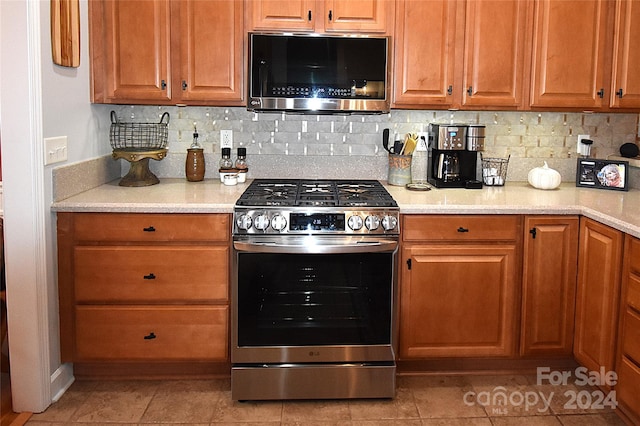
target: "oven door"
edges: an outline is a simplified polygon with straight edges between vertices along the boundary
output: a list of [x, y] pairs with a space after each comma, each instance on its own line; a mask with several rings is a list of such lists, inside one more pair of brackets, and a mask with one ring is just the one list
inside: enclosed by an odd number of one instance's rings
[[395, 270], [398, 241], [394, 238], [290, 236], [237, 237], [234, 241], [234, 267], [232, 337], [232, 363], [297, 363], [394, 361], [395, 340]]

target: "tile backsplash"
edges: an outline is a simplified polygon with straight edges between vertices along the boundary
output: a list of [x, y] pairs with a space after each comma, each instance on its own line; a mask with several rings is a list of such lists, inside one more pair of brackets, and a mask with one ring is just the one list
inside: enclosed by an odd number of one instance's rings
[[[387, 153], [382, 146], [382, 130], [388, 127], [392, 135], [426, 130], [429, 123], [443, 123], [482, 124], [486, 126], [485, 157], [510, 157], [507, 179], [511, 181], [526, 181], [528, 171], [546, 161], [562, 175], [564, 181], [575, 181], [577, 135], [588, 134], [594, 141], [591, 152], [593, 157], [604, 158], [612, 154], [618, 154], [620, 145], [627, 142], [637, 142], [639, 114], [607, 114], [603, 113], [434, 111], [396, 110], [380, 115], [308, 115], [273, 113], [252, 113], [241, 107], [183, 107], [127, 106], [122, 105], [103, 110], [107, 113], [113, 109], [121, 121], [144, 122], [158, 122], [165, 111], [170, 113], [168, 155], [164, 160], [151, 162], [151, 170], [160, 177], [184, 177], [184, 164], [187, 149], [192, 142], [193, 126], [197, 125], [200, 141], [205, 148], [206, 178], [216, 178], [220, 153], [220, 130], [232, 130], [234, 151], [237, 146], [246, 146], [250, 177], [367, 178], [387, 180]], [[105, 134], [108, 134], [109, 115], [104, 114]], [[120, 159], [123, 174], [127, 172], [129, 165]]]

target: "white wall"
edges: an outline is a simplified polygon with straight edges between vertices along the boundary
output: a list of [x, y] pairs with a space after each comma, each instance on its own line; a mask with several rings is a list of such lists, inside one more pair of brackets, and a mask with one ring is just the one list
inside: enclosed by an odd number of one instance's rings
[[53, 65], [51, 57], [49, 15], [49, 0], [2, 0], [0, 5], [0, 128], [2, 143], [6, 268], [11, 371], [14, 411], [42, 412], [72, 379], [71, 367], [60, 366], [56, 274], [55, 215], [51, 213], [52, 191], [52, 168], [59, 165], [44, 166], [43, 137], [68, 136], [68, 162], [77, 162], [103, 155], [111, 150], [99, 142], [105, 140], [97, 117], [106, 116], [103, 106], [91, 106], [89, 99], [89, 68], [88, 59], [87, 0], [81, 0], [81, 66], [74, 70]]

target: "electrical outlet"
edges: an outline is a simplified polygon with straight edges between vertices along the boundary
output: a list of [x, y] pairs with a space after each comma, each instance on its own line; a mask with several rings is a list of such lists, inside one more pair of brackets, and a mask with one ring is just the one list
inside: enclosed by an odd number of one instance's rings
[[232, 148], [233, 142], [233, 131], [231, 130], [221, 130], [220, 133], [221, 148]]
[[67, 136], [61, 136], [59, 137], [44, 138], [45, 148], [45, 155], [44, 164], [47, 165], [59, 162], [67, 161]]
[[577, 153], [579, 154], [583, 154], [585, 148], [581, 142], [584, 139], [590, 139], [590, 135], [580, 134], [579, 133], [577, 140]]

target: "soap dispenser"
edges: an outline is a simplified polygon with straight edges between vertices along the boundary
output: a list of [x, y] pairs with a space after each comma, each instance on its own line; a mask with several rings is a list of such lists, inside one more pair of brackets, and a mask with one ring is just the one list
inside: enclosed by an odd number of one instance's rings
[[188, 181], [193, 182], [201, 181], [204, 179], [205, 171], [205, 166], [204, 151], [198, 140], [198, 134], [196, 124], [194, 123], [193, 141], [191, 145], [187, 150], [187, 155], [185, 167], [185, 173]]

